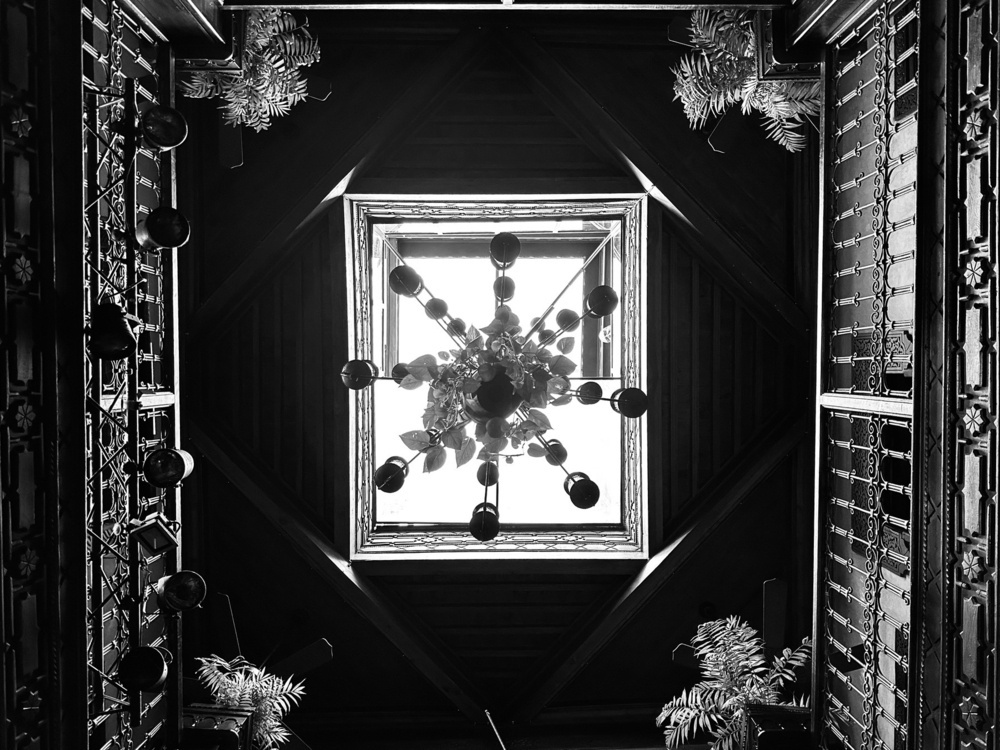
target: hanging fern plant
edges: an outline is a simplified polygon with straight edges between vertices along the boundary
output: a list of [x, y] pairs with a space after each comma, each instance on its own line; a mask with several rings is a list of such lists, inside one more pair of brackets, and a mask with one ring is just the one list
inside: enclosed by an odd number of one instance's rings
[[763, 115], [768, 136], [793, 153], [805, 147], [805, 136], [800, 129], [808, 115], [818, 115], [821, 103], [821, 91], [819, 81], [758, 80], [756, 70], [757, 39], [753, 27], [753, 15], [747, 11], [729, 9], [715, 10], [700, 9], [692, 12], [690, 25], [693, 51], [683, 57], [671, 71], [676, 77], [674, 87], [675, 99], [680, 99], [689, 122], [693, 128], [702, 128], [709, 117], [722, 115], [730, 105], [740, 102], [743, 115], [756, 110]]
[[782, 701], [783, 689], [795, 681], [795, 670], [808, 664], [811, 654], [811, 641], [808, 637], [795, 649], [786, 649], [774, 659], [770, 667], [766, 663], [763, 643], [756, 630], [734, 617], [701, 624], [691, 644], [700, 662], [704, 680], [667, 703], [655, 721], [658, 727], [664, 727], [667, 748], [676, 748], [690, 740], [695, 733], [702, 732], [713, 737], [712, 750], [732, 750], [736, 749], [748, 704], [789, 705], [808, 705], [805, 697], [798, 701]]
[[259, 132], [270, 127], [272, 117], [287, 115], [292, 106], [306, 99], [307, 81], [301, 77], [300, 69], [320, 60], [319, 42], [308, 32], [306, 20], [299, 21], [293, 14], [275, 9], [255, 9], [248, 12], [244, 37], [244, 57], [242, 71], [195, 71], [188, 80], [181, 82], [181, 93], [192, 98], [221, 98], [224, 121], [233, 126], [246, 125]]
[[253, 711], [254, 723], [252, 741], [254, 750], [272, 750], [289, 739], [289, 732], [282, 722], [284, 715], [304, 697], [304, 682], [293, 683], [291, 678], [283, 679], [251, 664], [241, 657], [228, 661], [216, 655], [196, 659], [201, 663], [196, 673], [216, 702], [225, 706], [249, 706]]

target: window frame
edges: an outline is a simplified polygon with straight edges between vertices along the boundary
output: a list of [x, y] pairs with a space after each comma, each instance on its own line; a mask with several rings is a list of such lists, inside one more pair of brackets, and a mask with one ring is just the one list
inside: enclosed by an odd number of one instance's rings
[[[645, 418], [621, 422], [622, 520], [620, 524], [519, 526], [503, 531], [495, 542], [481, 543], [462, 528], [443, 524], [376, 524], [372, 477], [375, 466], [373, 388], [350, 392], [348, 414], [350, 532], [349, 555], [352, 560], [545, 558], [648, 559], [649, 550]], [[645, 388], [646, 244], [646, 197], [643, 193], [608, 196], [493, 196], [451, 197], [344, 196], [347, 249], [348, 345], [354, 347], [349, 358], [382, 359], [373, 355], [371, 284], [380, 282], [372, 276], [372, 261], [378, 225], [401, 221], [419, 221], [586, 218], [621, 222], [622, 279], [621, 381], [624, 387]]]

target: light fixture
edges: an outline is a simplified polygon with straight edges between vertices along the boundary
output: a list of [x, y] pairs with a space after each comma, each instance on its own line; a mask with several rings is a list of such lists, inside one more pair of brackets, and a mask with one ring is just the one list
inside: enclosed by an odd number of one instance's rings
[[[546, 436], [553, 430], [548, 408], [576, 402], [587, 406], [606, 400], [614, 411], [631, 420], [642, 416], [648, 408], [647, 394], [635, 387], [622, 387], [606, 398], [600, 383], [589, 381], [574, 388], [569, 378], [578, 366], [566, 356], [571, 347], [561, 345], [560, 337], [577, 329], [585, 319], [600, 319], [615, 312], [620, 300], [612, 286], [597, 284], [586, 294], [583, 312], [568, 309], [554, 310], [558, 298], [525, 329], [508, 303], [515, 297], [516, 284], [507, 274], [521, 253], [520, 238], [509, 232], [500, 232], [490, 240], [489, 259], [498, 273], [492, 285], [494, 319], [479, 329], [454, 316], [445, 300], [434, 296], [416, 270], [403, 260], [387, 274], [388, 288], [399, 297], [414, 299], [455, 345], [449, 352], [424, 355], [411, 362], [397, 364], [384, 376], [372, 360], [357, 359], [347, 362], [340, 373], [344, 385], [353, 390], [363, 390], [379, 380], [391, 380], [407, 391], [426, 387], [428, 395], [423, 417], [424, 429], [401, 434], [402, 443], [417, 453], [410, 459], [392, 455], [374, 471], [374, 485], [380, 492], [396, 492], [403, 487], [413, 459], [425, 455], [424, 471], [433, 471], [445, 464], [446, 448], [455, 452], [457, 467], [477, 457], [483, 462], [476, 475], [484, 490], [484, 500], [475, 506], [468, 530], [477, 539], [487, 543], [499, 534], [499, 456], [511, 463], [520, 455], [542, 458], [565, 473], [564, 489], [573, 505], [583, 509], [594, 507], [600, 499], [600, 487], [585, 472], [568, 470], [564, 465], [572, 457], [560, 440]], [[495, 487], [494, 501], [489, 503], [489, 487]], [[466, 436], [466, 428], [474, 428], [474, 437]], [[521, 453], [505, 453], [508, 446], [515, 450]], [[551, 328], [547, 320], [555, 313]]]
[[169, 610], [179, 612], [199, 607], [206, 597], [207, 587], [203, 577], [195, 571], [181, 570], [171, 575], [162, 577], [153, 586], [160, 607]]
[[182, 449], [170, 448], [162, 448], [152, 451], [146, 455], [142, 465], [142, 474], [146, 481], [153, 486], [159, 488], [169, 488], [177, 485], [191, 473], [194, 467], [194, 458], [190, 453]]
[[147, 646], [141, 646], [127, 652], [122, 656], [117, 673], [117, 682], [128, 691], [161, 692], [168, 677], [169, 667], [173, 660], [173, 656], [169, 650], [163, 647]]
[[127, 314], [122, 306], [115, 302], [108, 301], [97, 305], [92, 312], [89, 330], [89, 349], [93, 355], [102, 360], [114, 361], [126, 358], [136, 351], [138, 341], [132, 328], [138, 321], [137, 317]]
[[155, 512], [140, 520], [136, 519], [130, 522], [130, 535], [151, 555], [156, 555], [178, 546], [178, 540], [176, 534], [177, 522], [170, 521], [161, 512]]

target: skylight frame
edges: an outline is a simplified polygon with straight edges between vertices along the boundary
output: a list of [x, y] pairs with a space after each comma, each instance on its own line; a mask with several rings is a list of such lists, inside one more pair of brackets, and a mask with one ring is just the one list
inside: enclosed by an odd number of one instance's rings
[[[417, 524], [389, 529], [375, 524], [372, 477], [375, 466], [373, 427], [373, 389], [361, 389], [349, 394], [349, 446], [350, 558], [355, 560], [544, 558], [549, 559], [648, 559], [648, 514], [646, 448], [646, 418], [622, 421], [622, 523], [600, 528], [567, 527], [555, 525], [504, 532], [493, 542], [480, 542], [461, 529], [434, 524]], [[607, 196], [344, 196], [347, 259], [348, 339], [352, 358], [373, 359], [371, 295], [373, 224], [402, 220], [420, 221], [589, 218], [613, 219], [622, 222], [622, 311], [621, 364], [623, 386], [645, 389], [646, 263], [646, 198], [644, 194], [619, 194]]]

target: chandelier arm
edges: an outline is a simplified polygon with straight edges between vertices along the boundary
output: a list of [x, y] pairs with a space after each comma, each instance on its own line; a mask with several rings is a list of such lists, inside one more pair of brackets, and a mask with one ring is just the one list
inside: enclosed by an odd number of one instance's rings
[[[452, 339], [453, 342], [461, 348], [465, 348], [466, 343], [458, 338], [450, 331], [446, 325], [442, 323], [440, 318], [433, 317], [428, 315], [444, 332], [448, 336]], [[413, 298], [423, 307], [426, 313], [427, 308], [426, 304], [416, 296]], [[425, 286], [424, 288], [433, 299], [433, 295]], [[446, 313], [447, 317], [452, 320], [455, 318], [448, 313]]]
[[[545, 448], [549, 455], [555, 458], [555, 454], [553, 454], [549, 443], [545, 438], [540, 435], [536, 435], [536, 437], [542, 444]], [[556, 465], [567, 475], [567, 477], [571, 475], [562, 463], [557, 463]]]
[[620, 233], [620, 223], [602, 241], [586, 260], [582, 266], [574, 274], [564, 287], [549, 305], [543, 313], [525, 335], [525, 339], [529, 338], [540, 329], [548, 315], [553, 311], [555, 306], [577, 278], [583, 273], [590, 264], [601, 252], [606, 245], [615, 237]]
[[[500, 299], [500, 297], [495, 294], [495, 318], [496, 316], [496, 312], [500, 306], [506, 303]], [[506, 277], [506, 265], [500, 269], [500, 278], [503, 279]], [[501, 289], [504, 289], [503, 285], [501, 285]]]
[[539, 339], [539, 346], [546, 346], [551, 343], [552, 343], [563, 333], [567, 331], [570, 327], [574, 326], [586, 317], [586, 312], [578, 316], [570, 323], [564, 326], [562, 326], [545, 339]]

